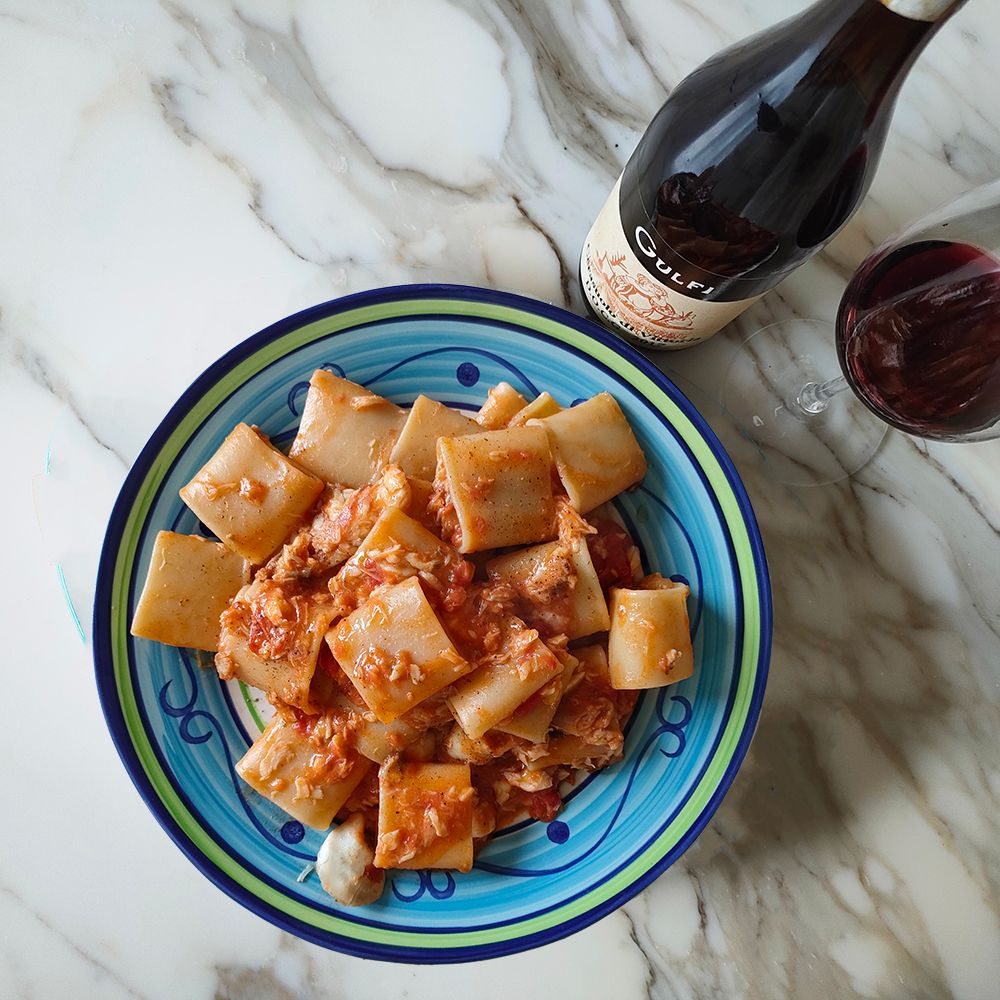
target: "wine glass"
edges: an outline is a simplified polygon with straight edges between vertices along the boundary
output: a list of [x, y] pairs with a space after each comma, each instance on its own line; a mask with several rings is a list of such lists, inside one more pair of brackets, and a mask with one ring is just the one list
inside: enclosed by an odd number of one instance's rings
[[835, 326], [820, 321], [795, 319], [766, 326], [749, 338], [731, 364], [722, 387], [722, 406], [760, 457], [769, 477], [793, 485], [820, 485], [845, 479], [865, 465], [877, 450], [890, 425], [915, 436], [945, 441], [976, 441], [1000, 436], [1000, 185], [999, 180], [965, 194], [887, 241], [865, 260], [844, 291]]

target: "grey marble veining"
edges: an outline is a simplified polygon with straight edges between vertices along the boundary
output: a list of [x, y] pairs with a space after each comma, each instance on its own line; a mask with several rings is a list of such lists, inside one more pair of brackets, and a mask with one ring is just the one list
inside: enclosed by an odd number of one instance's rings
[[706, 5], [668, 0], [331, 2], [5, 2], [0, 18], [0, 396], [11, 489], [3, 492], [12, 571], [2, 607], [8, 719], [0, 733], [7, 808], [0, 838], [0, 993], [8, 996], [430, 998], [475, 988], [477, 996], [683, 997], [996, 997], [1000, 980], [1000, 448], [929, 445], [891, 433], [874, 462], [846, 483], [807, 491], [781, 487], [761, 476], [718, 405], [721, 376], [742, 339], [773, 320], [798, 315], [830, 320], [853, 268], [887, 235], [948, 197], [1000, 174], [1000, 118], [993, 97], [1000, 56], [1000, 12], [994, 0], [972, 0], [930, 46], [905, 86], [875, 185], [861, 210], [832, 245], [712, 341], [697, 350], [657, 358], [734, 450], [764, 533], [775, 596], [775, 650], [764, 712], [745, 767], [705, 833], [672, 869], [619, 912], [569, 940], [480, 966], [425, 969], [360, 962], [301, 943], [239, 908], [200, 876], [162, 834], [130, 786], [102, 724], [86, 648], [65, 606], [53, 563], [59, 561], [85, 637], [94, 564], [110, 503], [127, 467], [172, 401], [210, 361], [254, 330], [291, 311], [351, 290], [404, 281], [443, 280], [504, 287], [581, 309], [574, 275], [581, 241], [641, 130], [670, 87], [719, 47], [803, 8], [801, 0]]

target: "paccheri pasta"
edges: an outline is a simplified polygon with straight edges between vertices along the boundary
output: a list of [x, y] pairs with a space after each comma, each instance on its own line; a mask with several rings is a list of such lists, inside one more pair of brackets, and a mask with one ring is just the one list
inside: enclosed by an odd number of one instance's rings
[[[618, 404], [607, 392], [565, 409], [546, 392], [530, 402], [505, 382], [493, 387], [480, 411], [470, 417], [421, 395], [408, 410], [320, 369], [312, 377], [298, 434], [286, 457], [255, 428], [240, 423], [180, 496], [221, 541], [164, 532], [158, 537], [131, 630], [138, 637], [215, 651], [219, 678], [241, 680], [266, 692], [275, 715], [236, 767], [246, 784], [296, 819], [321, 831], [341, 820], [321, 852], [323, 884], [343, 903], [369, 902], [382, 888], [381, 868], [441, 868], [467, 871], [493, 830], [524, 814], [547, 822], [561, 807], [561, 791], [579, 770], [599, 769], [619, 759], [638, 690], [681, 681], [694, 671], [684, 585], [642, 571], [637, 548], [606, 502], [643, 479], [646, 460]], [[350, 865], [339, 879], [330, 865]]]

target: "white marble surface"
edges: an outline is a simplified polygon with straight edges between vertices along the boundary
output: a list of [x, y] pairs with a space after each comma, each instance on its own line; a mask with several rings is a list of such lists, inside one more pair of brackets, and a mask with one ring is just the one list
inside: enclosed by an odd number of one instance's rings
[[[803, 0], [699, 4], [671, 0], [274, 1], [0, 0], [0, 426], [4, 427], [6, 570], [1, 612], [7, 716], [0, 737], [4, 798], [0, 836], [0, 996], [438, 998], [474, 988], [474, 996], [673, 997], [996, 997], [1000, 988], [1000, 447], [930, 446], [892, 434], [876, 461], [848, 484], [799, 492], [747, 476], [768, 549], [776, 602], [775, 652], [764, 714], [746, 766], [709, 828], [676, 866], [622, 910], [567, 941], [485, 965], [433, 969], [366, 963], [298, 942], [239, 907], [201, 877], [164, 836], [133, 790], [101, 722], [88, 651], [64, 603], [55, 559], [84, 624], [103, 523], [126, 468], [173, 399], [213, 358], [251, 332], [291, 311], [344, 292], [389, 283], [438, 279], [515, 289], [579, 309], [574, 263], [584, 234], [641, 128], [671, 85], [721, 45], [803, 7]], [[660, 360], [723, 431], [716, 403], [723, 361], [753, 328], [794, 312], [829, 319], [847, 276], [875, 242], [942, 199], [1000, 174], [1000, 114], [995, 100], [1000, 31], [997, 0], [975, 0], [936, 38], [905, 86], [877, 181], [861, 212], [830, 249], [706, 347]]]

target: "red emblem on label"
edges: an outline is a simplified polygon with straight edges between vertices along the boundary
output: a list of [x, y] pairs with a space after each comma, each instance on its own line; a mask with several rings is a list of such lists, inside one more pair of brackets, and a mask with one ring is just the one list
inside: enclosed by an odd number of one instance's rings
[[693, 330], [695, 311], [679, 312], [671, 302], [668, 293], [660, 284], [644, 273], [632, 274], [626, 268], [624, 255], [611, 255], [606, 252], [592, 257], [592, 272], [599, 290], [606, 302], [617, 310], [637, 329], [656, 337], [665, 339], [664, 334], [671, 332], [685, 333]]

